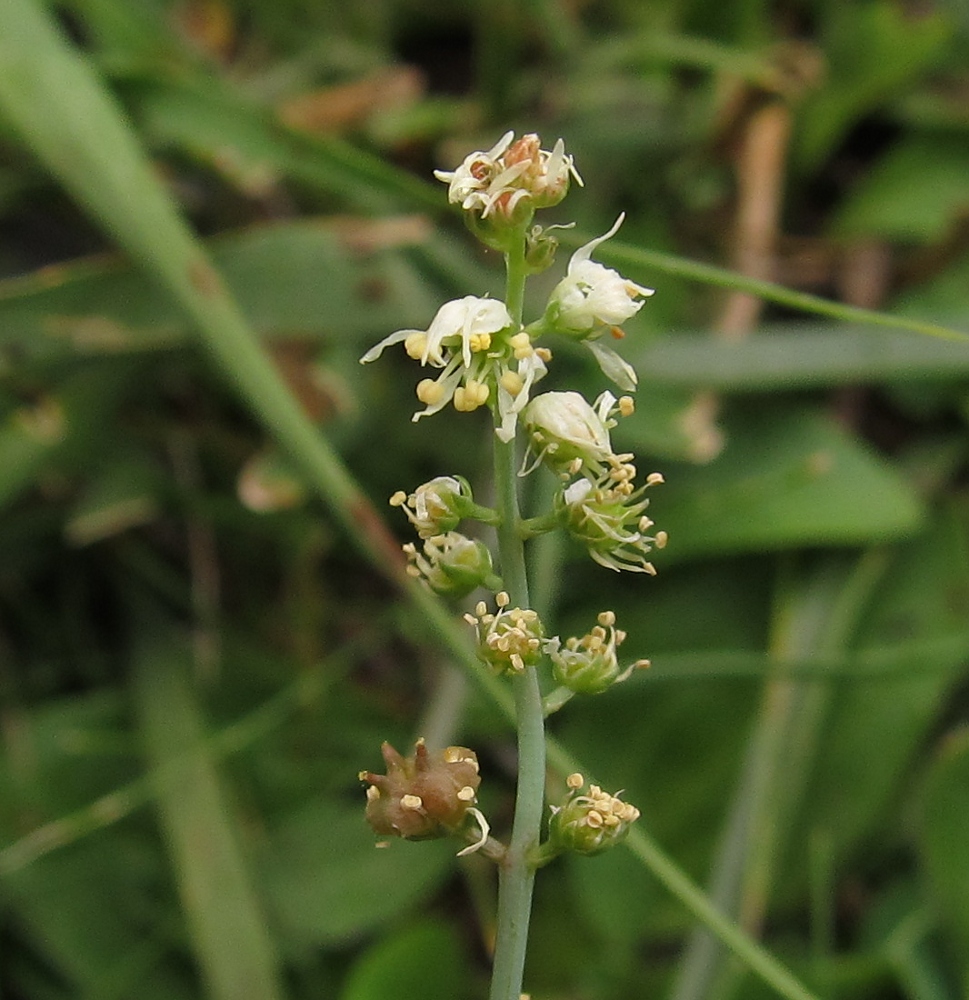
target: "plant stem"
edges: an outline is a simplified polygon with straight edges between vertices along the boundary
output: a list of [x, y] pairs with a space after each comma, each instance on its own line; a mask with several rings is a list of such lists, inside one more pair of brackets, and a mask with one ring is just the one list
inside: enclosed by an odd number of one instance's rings
[[[499, 872], [499, 891], [496, 944], [490, 1000], [520, 1000], [535, 870], [528, 858], [539, 842], [544, 799], [545, 769], [544, 714], [536, 667], [527, 665], [525, 670], [513, 679], [518, 739], [518, 778], [515, 813], [510, 841]], [[497, 532], [502, 577], [513, 606], [529, 607], [528, 587], [520, 522], [515, 441], [502, 442], [495, 437], [495, 481], [497, 505], [502, 518]], [[506, 257], [507, 273], [506, 305], [516, 324], [520, 325], [526, 272], [524, 258], [524, 233], [524, 228]]]

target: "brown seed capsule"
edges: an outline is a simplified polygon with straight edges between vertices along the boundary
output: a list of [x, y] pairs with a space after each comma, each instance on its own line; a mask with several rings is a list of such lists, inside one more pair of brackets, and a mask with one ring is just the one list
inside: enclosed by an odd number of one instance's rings
[[432, 754], [421, 739], [415, 746], [414, 754], [404, 759], [388, 742], [382, 745], [382, 754], [388, 771], [383, 775], [367, 771], [360, 772], [360, 779], [368, 783], [366, 814], [367, 820], [377, 835], [392, 835], [414, 840], [437, 838], [451, 834], [461, 827], [469, 810], [473, 807], [480, 780], [476, 754], [467, 748], [453, 746]]

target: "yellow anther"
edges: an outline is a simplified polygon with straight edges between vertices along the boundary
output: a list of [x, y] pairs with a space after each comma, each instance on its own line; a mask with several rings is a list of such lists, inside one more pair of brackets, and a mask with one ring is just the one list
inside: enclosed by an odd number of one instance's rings
[[444, 388], [437, 382], [428, 378], [419, 382], [416, 388], [416, 394], [418, 399], [423, 403], [429, 406], [437, 405], [443, 398], [445, 394]]
[[524, 386], [524, 379], [516, 372], [510, 371], [506, 371], [499, 378], [499, 385], [512, 396], [515, 397], [521, 392]]
[[418, 360], [422, 359], [427, 345], [427, 338], [425, 332], [414, 332], [407, 337], [404, 341], [405, 352], [414, 360]]
[[392, 495], [389, 500], [390, 506], [395, 507], [403, 506], [407, 499], [407, 494], [403, 491], [399, 490]]
[[658, 531], [655, 536], [655, 544], [658, 549], [664, 549], [668, 541], [668, 534], [664, 531]]
[[635, 410], [635, 404], [633, 398], [627, 395], [628, 396], [622, 396], [618, 401], [618, 408], [621, 416], [626, 417], [632, 415]]
[[475, 333], [469, 337], [468, 342], [471, 352], [475, 353], [488, 350], [491, 345], [492, 338], [490, 333]]
[[614, 626], [616, 619], [615, 613], [612, 611], [604, 611], [598, 615], [597, 620], [600, 626], [606, 628]]
[[551, 361], [553, 356], [551, 350], [543, 347], [535, 348], [535, 353], [543, 362], [547, 363]]
[[457, 791], [456, 796], [460, 801], [467, 802], [472, 802], [475, 798], [475, 791], [473, 787], [469, 786], [465, 786]]
[[509, 338], [509, 344], [512, 348], [514, 357], [519, 360], [532, 356], [535, 352], [531, 344], [530, 336], [523, 331]]
[[646, 480], [646, 485], [650, 486], [664, 483], [665, 481], [661, 473], [651, 473]]
[[507, 607], [510, 603], [510, 597], [508, 593], [503, 591], [497, 593], [495, 598], [497, 606], [501, 608]]
[[582, 774], [578, 772], [576, 772], [569, 775], [566, 779], [566, 784], [570, 789], [577, 790], [581, 788], [584, 784], [584, 778]]

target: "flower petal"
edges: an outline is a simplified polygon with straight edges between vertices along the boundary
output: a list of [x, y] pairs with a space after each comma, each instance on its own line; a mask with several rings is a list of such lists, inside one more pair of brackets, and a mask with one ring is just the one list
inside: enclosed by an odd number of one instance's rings
[[638, 379], [635, 370], [613, 350], [598, 340], [587, 340], [583, 343], [593, 353], [602, 372], [622, 390], [628, 392], [635, 391]]

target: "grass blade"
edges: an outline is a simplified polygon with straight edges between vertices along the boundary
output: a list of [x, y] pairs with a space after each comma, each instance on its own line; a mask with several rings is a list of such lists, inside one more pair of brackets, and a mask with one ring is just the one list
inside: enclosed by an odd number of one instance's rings
[[172, 861], [196, 956], [212, 1000], [282, 1000], [278, 962], [235, 831], [240, 826], [221, 787], [212, 751], [205, 743], [206, 727], [190, 681], [191, 656], [187, 645], [171, 629], [144, 618], [134, 657], [134, 696], [149, 764], [155, 771], [154, 781], [162, 826]]

